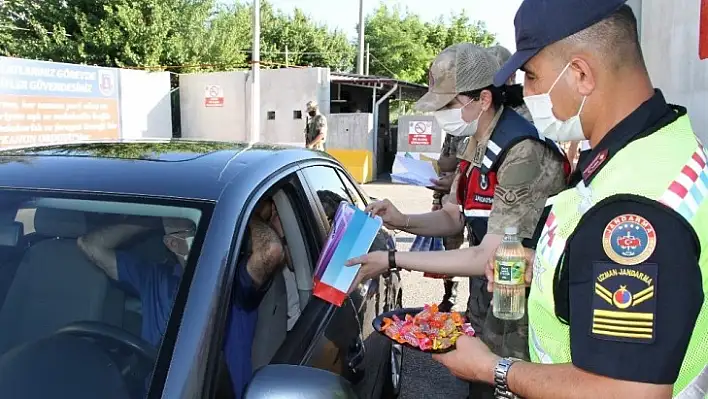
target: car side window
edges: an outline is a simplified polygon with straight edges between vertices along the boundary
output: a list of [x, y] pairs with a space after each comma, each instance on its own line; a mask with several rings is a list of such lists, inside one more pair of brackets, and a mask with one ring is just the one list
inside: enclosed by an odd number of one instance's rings
[[258, 200], [255, 209], [247, 219], [247, 228], [237, 262], [233, 291], [230, 295], [229, 320], [224, 332], [223, 361], [217, 380], [218, 398], [234, 391], [239, 396], [250, 380], [254, 371], [270, 363], [300, 316], [301, 308], [305, 306], [309, 297], [308, 289], [297, 280], [311, 281], [311, 266], [308, 260], [306, 245], [300, 231], [290, 198], [283, 188], [269, 192]]
[[334, 168], [326, 166], [313, 166], [302, 170], [319, 198], [329, 222], [331, 222], [341, 201], [346, 201], [351, 204], [358, 205], [352, 199], [346, 186], [339, 176], [337, 172]]
[[350, 197], [354, 202], [359, 209], [365, 210], [366, 206], [366, 203], [354, 185], [354, 183], [342, 172], [338, 170], [338, 174], [343, 182], [348, 192]]

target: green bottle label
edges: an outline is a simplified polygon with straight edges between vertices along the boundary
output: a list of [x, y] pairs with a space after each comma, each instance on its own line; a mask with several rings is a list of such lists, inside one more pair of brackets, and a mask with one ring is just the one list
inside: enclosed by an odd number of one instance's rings
[[526, 266], [524, 261], [495, 261], [495, 282], [500, 284], [509, 285], [520, 285], [525, 283], [524, 278], [525, 270]]

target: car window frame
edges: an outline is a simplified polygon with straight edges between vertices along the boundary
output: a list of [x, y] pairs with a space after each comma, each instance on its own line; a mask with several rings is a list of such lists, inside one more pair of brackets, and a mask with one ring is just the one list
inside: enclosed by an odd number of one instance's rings
[[[198, 209], [201, 213], [199, 222], [196, 227], [194, 240], [171, 308], [169, 318], [160, 344], [157, 349], [158, 355], [153, 366], [154, 371], [150, 376], [146, 397], [154, 397], [154, 392], [161, 393], [165, 383], [169, 366], [171, 362], [180, 325], [181, 326], [188, 295], [192, 285], [195, 272], [205, 239], [206, 232], [212, 220], [214, 208], [213, 202], [198, 199], [170, 198], [118, 193], [81, 192], [65, 190], [22, 189], [14, 188], [0, 188], [0, 193], [11, 192], [33, 197], [52, 198], [60, 198], [82, 200], [156, 205], [180, 208], [187, 208]], [[22, 209], [29, 209], [18, 205], [16, 212]]]
[[[369, 203], [366, 196], [362, 191], [361, 187], [355, 181], [347, 172], [347, 171], [341, 168], [335, 168], [340, 178], [345, 186], [349, 186], [355, 191], [349, 195], [356, 195], [363, 205], [364, 206], [359, 209], [364, 210]], [[347, 191], [350, 192], [349, 188]]]
[[347, 199], [350, 204], [357, 206], [355, 199], [352, 198], [346, 185], [342, 179], [336, 166], [325, 164], [310, 164], [302, 168], [300, 172], [304, 181], [306, 182], [311, 194], [311, 200], [313, 204], [317, 204], [317, 208], [321, 209], [320, 215], [323, 222], [327, 221], [327, 225], [323, 223], [324, 231], [324, 238], [326, 239], [328, 233], [331, 227], [328, 218], [321, 200], [317, 194], [317, 191], [308, 177], [306, 170], [311, 168], [322, 167], [333, 170], [332, 171], [341, 184]]
[[[336, 306], [326, 302], [317, 297], [312, 295], [299, 317], [292, 330], [288, 332], [286, 340], [276, 352], [270, 364], [282, 364], [305, 365], [310, 359], [315, 345], [336, 312]], [[304, 198], [293, 198], [289, 195], [298, 223], [302, 223], [301, 227], [310, 230], [320, 230], [310, 237], [316, 239], [314, 243], [305, 243], [313, 249], [309, 253], [313, 267], [315, 267], [326, 238], [326, 233], [322, 234], [324, 210], [303, 172], [304, 166], [297, 174], [298, 180], [297, 184], [305, 195]]]
[[[247, 234], [247, 221], [253, 213], [259, 200], [265, 196], [297, 180], [297, 175], [301, 167], [297, 164], [291, 164], [272, 174], [262, 181], [255, 189], [251, 191], [238, 219], [233, 222], [233, 237], [227, 258], [227, 269], [220, 287], [219, 300], [215, 322], [211, 324], [212, 333], [210, 339], [210, 349], [205, 357], [206, 367], [201, 395], [204, 398], [216, 398], [220, 384], [219, 378], [223, 375], [222, 366], [227, 364], [223, 348], [226, 336], [227, 321], [230, 313], [231, 299], [234, 287], [234, 281]], [[230, 375], [227, 370], [226, 376], [230, 379]]]

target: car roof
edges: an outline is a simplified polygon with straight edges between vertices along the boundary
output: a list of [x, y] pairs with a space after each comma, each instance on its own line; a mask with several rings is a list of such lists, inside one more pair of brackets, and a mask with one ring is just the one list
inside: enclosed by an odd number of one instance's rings
[[193, 199], [216, 201], [224, 188], [238, 174], [251, 168], [266, 168], [273, 173], [297, 161], [316, 158], [332, 160], [327, 154], [301, 148], [262, 144], [171, 139], [167, 140], [131, 140], [88, 142], [18, 148], [0, 151], [0, 188], [33, 189], [91, 192]]

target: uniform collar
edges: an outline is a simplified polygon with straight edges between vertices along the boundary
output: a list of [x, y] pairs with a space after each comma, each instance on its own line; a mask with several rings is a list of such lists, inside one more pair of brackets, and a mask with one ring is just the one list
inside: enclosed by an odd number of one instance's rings
[[493, 132], [495, 129], [505, 109], [504, 105], [501, 105], [495, 114], [489, 125], [486, 130], [478, 139], [479, 145], [486, 144], [491, 137]]
[[609, 131], [605, 136], [578, 165], [571, 178], [571, 186], [575, 185], [582, 180], [587, 187], [593, 179], [615, 154], [631, 142], [649, 135], [668, 125], [686, 113], [686, 108], [667, 104], [661, 90], [655, 89], [655, 94]]
[[472, 163], [476, 166], [481, 166], [482, 158], [487, 147], [488, 142], [502, 115], [505, 108], [502, 104], [496, 112], [485, 132], [478, 137], [472, 136], [466, 139], [465, 149], [459, 158]]

